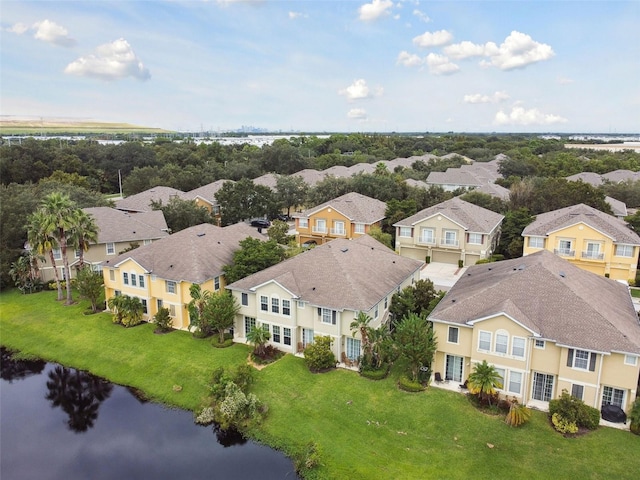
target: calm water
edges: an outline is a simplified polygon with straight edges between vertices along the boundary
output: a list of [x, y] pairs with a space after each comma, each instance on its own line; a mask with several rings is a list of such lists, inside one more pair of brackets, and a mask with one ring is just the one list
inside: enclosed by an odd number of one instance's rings
[[296, 479], [292, 462], [282, 454], [269, 448], [214, 429], [196, 425], [190, 412], [170, 409], [138, 398], [134, 392], [80, 371], [42, 362], [12, 362], [3, 354], [0, 387], [0, 479], [5, 480], [37, 480], [168, 479]]

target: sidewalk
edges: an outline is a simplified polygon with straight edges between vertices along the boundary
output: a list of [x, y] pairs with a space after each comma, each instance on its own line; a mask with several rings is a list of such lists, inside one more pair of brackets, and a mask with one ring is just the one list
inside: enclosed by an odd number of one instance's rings
[[467, 267], [460, 268], [456, 265], [452, 264], [431, 262], [422, 268], [420, 276], [421, 279], [430, 279], [434, 284], [437, 290], [448, 291], [464, 273], [467, 269]]

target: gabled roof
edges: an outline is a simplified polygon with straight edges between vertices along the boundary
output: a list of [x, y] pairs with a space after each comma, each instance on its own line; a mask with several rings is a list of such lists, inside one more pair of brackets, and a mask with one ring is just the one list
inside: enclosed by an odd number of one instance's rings
[[510, 196], [510, 190], [500, 185], [493, 183], [486, 183], [474, 189], [474, 191], [483, 193], [499, 198], [503, 200], [508, 200]]
[[611, 208], [615, 217], [626, 217], [628, 214], [627, 207], [625, 203], [621, 201], [609, 196], [605, 196], [605, 201]]
[[263, 240], [266, 238], [247, 224], [241, 223], [222, 228], [206, 223], [185, 229], [155, 242], [125, 253], [102, 263], [103, 267], [116, 267], [123, 262], [130, 259], [142, 266], [146, 271], [154, 274], [161, 278], [176, 281], [185, 281], [200, 284], [210, 279], [223, 274], [222, 267], [232, 262], [233, 254], [239, 247], [239, 242], [249, 236]]
[[445, 172], [431, 172], [428, 176], [426, 182], [431, 185], [448, 185], [471, 186], [480, 186], [483, 182], [474, 175], [468, 172], [463, 171], [459, 169], [449, 169]]
[[146, 212], [152, 210], [151, 206], [152, 202], [160, 202], [164, 205], [168, 204], [171, 198], [176, 197], [182, 199], [191, 199], [185, 194], [186, 193], [171, 187], [161, 186], [156, 186], [134, 195], [129, 196], [121, 200], [116, 201], [116, 209], [133, 212]]
[[581, 181], [589, 184], [593, 186], [599, 186], [603, 184], [603, 179], [601, 175], [594, 172], [583, 172], [566, 177], [567, 181]]
[[314, 207], [294, 215], [297, 218], [305, 218], [325, 208], [330, 207], [347, 217], [350, 221], [359, 223], [372, 224], [383, 219], [386, 211], [386, 203], [355, 192], [351, 192]]
[[475, 320], [502, 313], [506, 314], [541, 338], [549, 339], [563, 345], [601, 352], [615, 351], [640, 354], [640, 325], [627, 286], [617, 282], [581, 269], [545, 250], [524, 257], [493, 263], [471, 266], [445, 296], [429, 316], [431, 320], [467, 325]]
[[640, 172], [636, 172], [628, 170], [621, 169], [617, 170], [603, 174], [602, 177], [605, 179], [615, 183], [618, 183], [626, 181], [635, 181], [640, 180]]
[[249, 292], [259, 286], [271, 281], [275, 281], [302, 300], [314, 305], [339, 310], [347, 309], [352, 310], [368, 311], [386, 296], [394, 292], [400, 284], [420, 269], [423, 263], [419, 261], [399, 256], [367, 234], [355, 240], [337, 239], [306, 251], [285, 261], [242, 279], [228, 286], [229, 289]]
[[271, 190], [275, 190], [277, 184], [278, 176], [272, 173], [268, 173], [256, 178], [252, 180], [255, 185], [261, 185], [271, 189]]
[[221, 179], [213, 182], [190, 191], [185, 194], [185, 196], [191, 199], [195, 199], [197, 197], [207, 201], [213, 205], [217, 203], [215, 195], [222, 187], [226, 182], [236, 183], [232, 180]]
[[640, 237], [632, 230], [628, 228], [624, 222], [617, 218], [607, 214], [585, 204], [580, 204], [537, 215], [536, 220], [523, 229], [522, 236], [547, 236], [550, 232], [554, 232], [569, 227], [578, 223], [583, 223], [593, 228], [610, 237], [614, 242], [635, 245], [640, 245]]
[[461, 226], [467, 231], [477, 233], [491, 233], [502, 221], [504, 216], [495, 212], [462, 200], [455, 196], [454, 198], [433, 206], [427, 208], [417, 213], [394, 224], [394, 226], [405, 226], [410, 227], [421, 221], [436, 215], [440, 214], [448, 218]]
[[132, 214], [127, 212], [107, 207], [94, 207], [82, 209], [93, 217], [98, 228], [98, 244], [124, 242], [140, 242], [146, 240], [155, 240], [168, 236], [168, 230], [165, 218], [163, 212], [159, 210]]
[[313, 186], [321, 181], [326, 177], [325, 173], [314, 169], [305, 169], [295, 173], [291, 176], [298, 176], [302, 178], [309, 186]]

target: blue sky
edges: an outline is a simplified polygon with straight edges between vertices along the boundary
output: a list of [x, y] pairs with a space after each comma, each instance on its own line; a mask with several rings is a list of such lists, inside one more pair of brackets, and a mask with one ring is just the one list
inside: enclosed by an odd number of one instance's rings
[[143, 1], [0, 1], [0, 110], [3, 115], [124, 122], [176, 130], [228, 130], [250, 125], [271, 130], [326, 131], [399, 131], [639, 133], [640, 125], [640, 1], [439, 1], [387, 0], [281, 1], [277, 0]]

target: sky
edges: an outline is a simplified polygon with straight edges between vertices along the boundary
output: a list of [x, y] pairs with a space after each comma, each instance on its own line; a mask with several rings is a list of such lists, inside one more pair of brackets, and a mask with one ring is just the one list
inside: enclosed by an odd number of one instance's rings
[[122, 122], [181, 131], [227, 131], [249, 126], [275, 131], [324, 132], [485, 132], [640, 133], [640, 1], [519, 0], [499, 1], [337, 0], [308, 0], [110, 1], [0, 0], [0, 114], [5, 118], [41, 117], [85, 121]]

